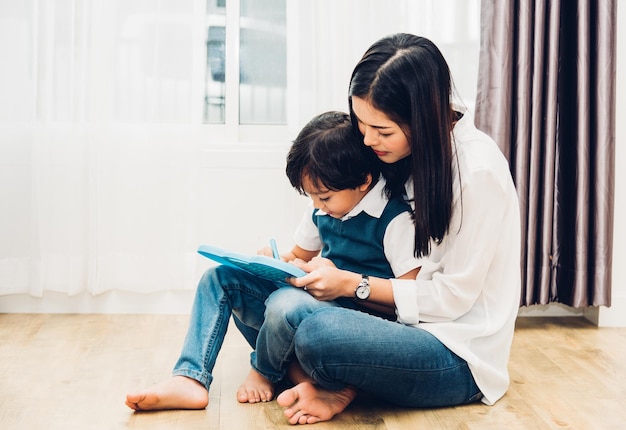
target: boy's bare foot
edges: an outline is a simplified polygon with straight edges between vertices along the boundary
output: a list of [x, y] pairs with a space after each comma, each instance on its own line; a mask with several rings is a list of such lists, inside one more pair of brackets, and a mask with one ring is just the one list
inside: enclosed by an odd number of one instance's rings
[[241, 403], [248, 403], [267, 402], [272, 400], [274, 392], [273, 391], [274, 387], [270, 381], [253, 369], [251, 369], [248, 375], [237, 391], [237, 400]]
[[130, 408], [137, 411], [146, 410], [187, 409], [204, 409], [208, 404], [208, 392], [204, 386], [199, 382], [193, 379], [182, 376], [175, 376], [170, 379], [156, 384], [144, 390], [133, 393], [127, 394], [125, 403]]
[[277, 398], [277, 403], [281, 406], [285, 408], [284, 413], [290, 424], [312, 424], [323, 421], [328, 421], [337, 414], [342, 412], [354, 399], [357, 393], [355, 389], [350, 386], [338, 391], [331, 391], [323, 389], [309, 382], [302, 382], [294, 387], [281, 393]]

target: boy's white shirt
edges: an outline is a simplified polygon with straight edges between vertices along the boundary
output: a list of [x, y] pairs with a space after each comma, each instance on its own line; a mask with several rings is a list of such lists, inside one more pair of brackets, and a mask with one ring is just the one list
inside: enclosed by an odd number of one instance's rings
[[[400, 276], [422, 265], [422, 261], [414, 256], [412, 241], [406, 239], [407, 231], [414, 232], [414, 224], [408, 211], [396, 216], [388, 225], [383, 240], [384, 252], [395, 276]], [[341, 221], [345, 221], [363, 212], [368, 213], [371, 217], [380, 218], [386, 206], [388, 199], [384, 192], [385, 180], [381, 176], [375, 185], [348, 214], [341, 218]], [[313, 223], [312, 216], [314, 209], [311, 201], [306, 210], [294, 235], [294, 242], [303, 249], [313, 251], [322, 249], [322, 244], [317, 226]], [[317, 216], [329, 216], [321, 210], [317, 212]]]

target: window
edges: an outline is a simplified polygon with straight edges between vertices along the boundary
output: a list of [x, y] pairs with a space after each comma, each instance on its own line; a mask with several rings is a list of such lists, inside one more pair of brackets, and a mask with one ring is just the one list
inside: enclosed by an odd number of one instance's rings
[[175, 125], [188, 128], [195, 141], [210, 144], [250, 143], [287, 144], [310, 118], [326, 110], [347, 110], [347, 87], [352, 69], [370, 44], [384, 35], [404, 31], [429, 37], [440, 47], [450, 66], [461, 97], [470, 108], [475, 97], [480, 26], [480, 0], [397, 0], [391, 8], [387, 0], [296, 0], [102, 0], [42, 2], [35, 0], [0, 3], [0, 55], [13, 59], [0, 69], [0, 121], [35, 121], [106, 125], [117, 124], [150, 127]]
[[286, 0], [242, 0], [238, 1], [208, 0], [206, 10], [206, 67], [204, 95], [203, 123], [212, 124], [286, 124], [287, 77], [286, 50]]

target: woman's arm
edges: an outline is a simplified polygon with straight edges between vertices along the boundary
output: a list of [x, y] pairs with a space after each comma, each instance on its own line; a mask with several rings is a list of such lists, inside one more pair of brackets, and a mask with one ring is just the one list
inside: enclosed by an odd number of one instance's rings
[[[393, 293], [393, 289], [391, 281], [387, 279], [369, 277], [370, 289], [370, 296], [367, 300], [359, 301], [363, 306], [392, 315], [395, 315], [395, 310], [396, 308]], [[418, 267], [398, 277], [397, 279], [402, 279], [415, 280], [421, 268]]]
[[[298, 266], [309, 273], [303, 277], [290, 279], [291, 285], [302, 288], [307, 287], [307, 292], [319, 300], [327, 301], [342, 297], [355, 297], [354, 291], [362, 279], [362, 274], [338, 269], [331, 264], [321, 266], [321, 260], [330, 261], [317, 256], [308, 263], [297, 263]], [[366, 300], [360, 301], [363, 305], [378, 309], [382, 306], [386, 312], [394, 313], [395, 305], [391, 280], [382, 278], [370, 277], [370, 297]], [[397, 278], [415, 280], [421, 268], [416, 268]]]
[[[449, 232], [440, 245], [434, 245], [429, 256], [425, 259], [417, 281], [394, 280], [393, 285], [399, 322], [411, 325], [420, 322], [442, 322], [455, 320], [463, 316], [477, 303], [486, 285], [493, 285], [493, 279], [506, 279], [501, 272], [503, 267], [516, 267], [509, 264], [510, 256], [519, 245], [519, 209], [514, 187], [506, 178], [503, 166], [500, 173], [485, 168], [465, 171], [462, 176], [463, 184], [462, 199], [457, 200]], [[501, 289], [509, 288], [506, 282], [502, 282]], [[519, 264], [519, 257], [514, 263]]]

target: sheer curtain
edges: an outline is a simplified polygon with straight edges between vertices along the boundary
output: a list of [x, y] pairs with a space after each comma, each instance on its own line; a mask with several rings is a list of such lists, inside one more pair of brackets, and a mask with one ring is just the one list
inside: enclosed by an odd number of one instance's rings
[[297, 11], [297, 29], [289, 33], [295, 47], [291, 54], [297, 56], [299, 69], [292, 84], [296, 91], [297, 100], [289, 110], [295, 117], [295, 123], [301, 124], [320, 111], [330, 109], [347, 109], [347, 95], [349, 79], [353, 68], [369, 46], [380, 37], [399, 32], [407, 32], [430, 38], [440, 48], [450, 67], [459, 99], [470, 108], [474, 107], [478, 69], [478, 59], [480, 39], [480, 0], [341, 0], [310, 0], [287, 3]]
[[523, 281], [522, 305], [544, 304], [556, 302], [576, 307], [611, 305], [615, 124], [616, 18], [617, 1], [611, 0], [601, 1], [579, 0], [570, 2], [526, 1], [511, 3], [494, 0], [483, 0], [483, 35], [477, 104], [477, 126], [495, 138], [509, 159], [520, 199], [524, 232], [522, 269]]
[[143, 292], [187, 288], [194, 283], [196, 233], [194, 189], [198, 142], [189, 126], [194, 122], [194, 73], [198, 59], [191, 55], [203, 36], [195, 39], [192, 30], [198, 11], [195, 1], [0, 1], [0, 55], [7, 60], [0, 71], [0, 114], [1, 188], [0, 294], [27, 293], [38, 297], [46, 290], [74, 294], [85, 291], [95, 294], [114, 289]]
[[[23, 0], [0, 0], [0, 58], [8, 59], [0, 69], [0, 293], [41, 296], [46, 291], [99, 294], [107, 291], [152, 292], [194, 288], [206, 263], [195, 252], [199, 243], [217, 238], [230, 245], [247, 249], [273, 231], [288, 239], [300, 215], [299, 198], [284, 178], [284, 154], [290, 142], [275, 142], [271, 149], [252, 142], [221, 143], [202, 122], [205, 39], [204, 30], [205, 2], [201, 0]], [[347, 87], [352, 66], [375, 39], [392, 32], [407, 31], [433, 38], [449, 60], [462, 99], [474, 100], [479, 34], [479, 0], [394, 0], [308, 0], [288, 3], [288, 129], [291, 137], [315, 114], [328, 109], [347, 109]]]

